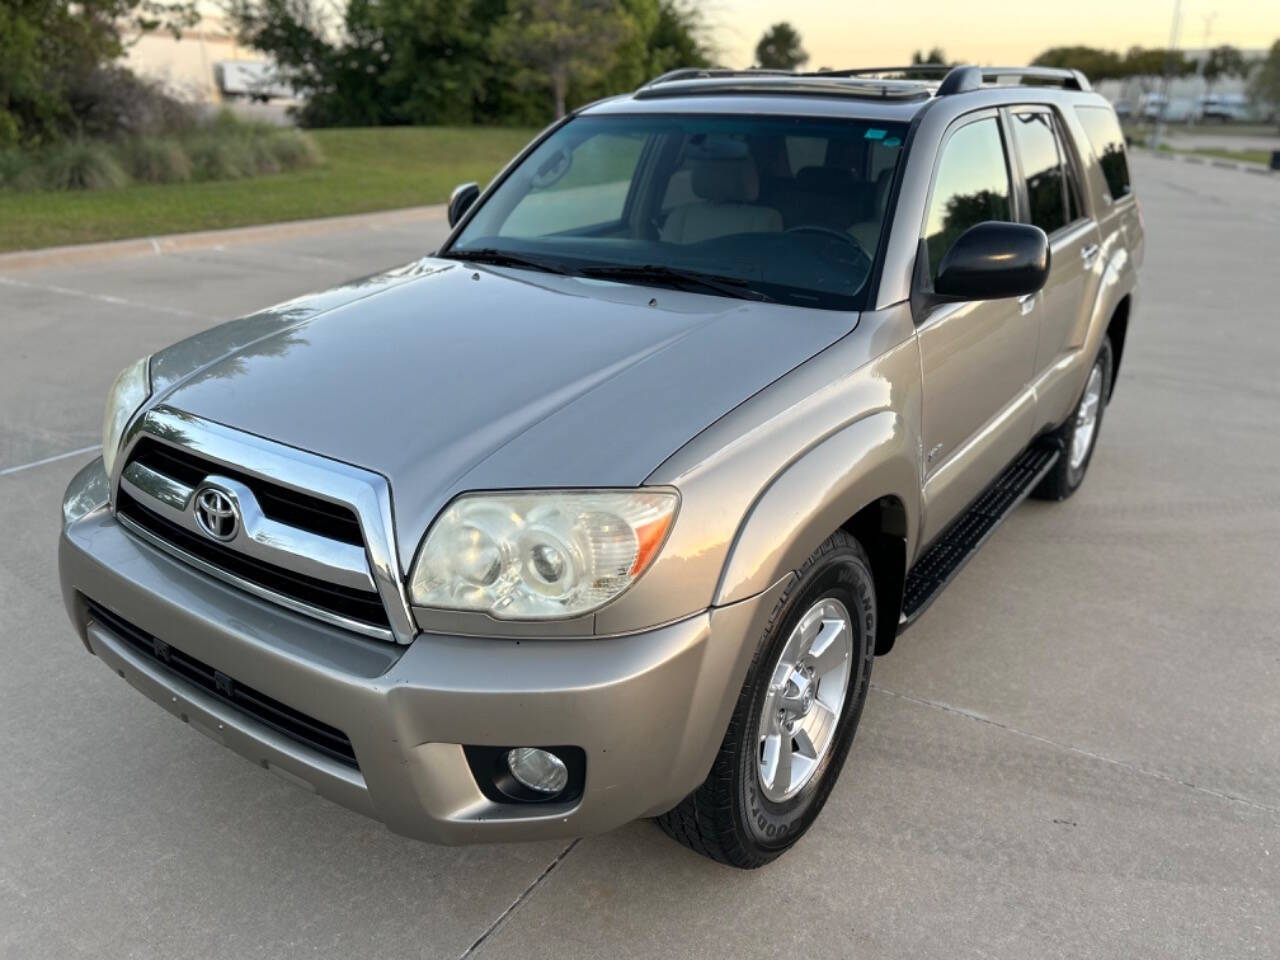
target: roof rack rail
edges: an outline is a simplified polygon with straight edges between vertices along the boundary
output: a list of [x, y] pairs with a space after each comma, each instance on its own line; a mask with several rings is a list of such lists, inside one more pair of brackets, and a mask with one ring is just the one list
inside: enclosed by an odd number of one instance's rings
[[[1088, 91], [1092, 89], [1088, 80], [1079, 70], [1050, 67], [950, 66], [943, 64], [912, 64], [903, 66], [853, 68], [804, 72], [756, 68], [743, 69], [694, 67], [673, 69], [645, 83], [637, 90], [637, 94], [658, 95], [653, 88], [672, 82], [711, 79], [731, 81], [746, 78], [774, 78], [811, 81], [847, 79], [891, 79], [879, 75], [898, 74], [898, 79], [923, 81], [928, 78], [944, 76], [936, 92], [937, 97], [979, 90], [989, 81], [996, 82], [1005, 78], [1046, 82], [1069, 90]], [[895, 93], [900, 96], [909, 92], [901, 87]], [[919, 81], [915, 89], [927, 90]], [[887, 87], [881, 95], [890, 93]]]
[[1048, 67], [980, 67], [968, 65], [950, 68], [937, 91], [939, 97], [974, 91], [982, 88], [985, 81], [1009, 77], [1046, 81], [1070, 90], [1087, 91], [1092, 89], [1088, 80], [1079, 70]]
[[650, 80], [638, 89], [643, 90], [667, 82], [698, 79], [727, 78], [743, 76], [778, 76], [792, 77], [800, 76], [792, 71], [773, 69], [749, 69], [741, 70], [729, 68], [706, 68], [688, 67], [670, 70]]
[[947, 64], [930, 63], [928, 64], [914, 64], [902, 66], [846, 68], [836, 69], [825, 69], [805, 75], [814, 76], [841, 77], [857, 77], [867, 75], [891, 74], [918, 75], [933, 75], [944, 74], [951, 69]]

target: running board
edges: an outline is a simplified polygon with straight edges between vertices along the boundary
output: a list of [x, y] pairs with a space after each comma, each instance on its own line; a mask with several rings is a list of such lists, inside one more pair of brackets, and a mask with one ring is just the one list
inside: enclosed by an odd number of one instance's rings
[[951, 526], [946, 533], [922, 554], [907, 576], [898, 631], [902, 632], [921, 615], [976, 553], [1000, 524], [1038, 484], [1062, 455], [1055, 441], [1042, 440], [1027, 448], [970, 506]]

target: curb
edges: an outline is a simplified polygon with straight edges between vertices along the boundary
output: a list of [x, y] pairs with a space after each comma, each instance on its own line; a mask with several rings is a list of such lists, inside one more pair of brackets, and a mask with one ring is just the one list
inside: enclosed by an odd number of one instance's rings
[[236, 228], [157, 236], [88, 244], [45, 248], [0, 254], [0, 271], [101, 262], [130, 257], [155, 256], [207, 249], [363, 229], [375, 230], [385, 226], [442, 221], [447, 218], [446, 205], [438, 204], [371, 213], [347, 215]]
[[1158, 159], [1231, 170], [1269, 177], [1280, 177], [1280, 171], [1274, 171], [1258, 164], [1241, 162], [1235, 162], [1205, 155], [1188, 154], [1161, 150], [1154, 150], [1144, 147], [1131, 147], [1130, 149], [1140, 151], [1147, 156]]

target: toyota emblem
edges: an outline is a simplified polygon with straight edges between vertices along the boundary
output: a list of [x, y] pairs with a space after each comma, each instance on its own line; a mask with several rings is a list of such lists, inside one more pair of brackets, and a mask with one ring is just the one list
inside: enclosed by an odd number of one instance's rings
[[199, 491], [195, 499], [194, 512], [198, 526], [208, 536], [219, 541], [230, 541], [236, 536], [240, 521], [238, 508], [234, 500], [226, 491], [208, 485]]

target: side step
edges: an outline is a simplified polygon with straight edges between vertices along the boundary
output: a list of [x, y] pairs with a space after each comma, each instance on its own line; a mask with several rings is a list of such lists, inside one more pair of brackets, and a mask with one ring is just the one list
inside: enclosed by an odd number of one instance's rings
[[970, 506], [950, 527], [943, 536], [928, 548], [908, 573], [904, 589], [903, 608], [898, 627], [899, 634], [921, 615], [980, 548], [999, 525], [1036, 486], [1057, 461], [1062, 452], [1054, 441], [1042, 440], [1027, 448]]

